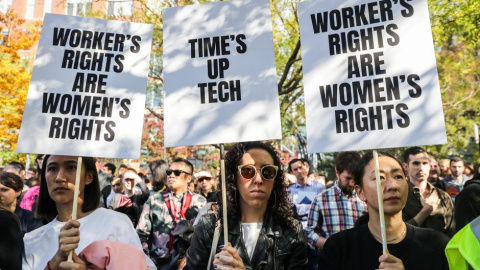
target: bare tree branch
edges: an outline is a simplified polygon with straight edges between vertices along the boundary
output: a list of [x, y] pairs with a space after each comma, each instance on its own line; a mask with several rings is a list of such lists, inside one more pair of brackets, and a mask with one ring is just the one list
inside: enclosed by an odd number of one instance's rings
[[294, 49], [289, 59], [286, 64], [281, 78], [280, 79], [278, 86], [278, 90], [279, 94], [282, 93], [282, 89], [286, 79], [287, 79], [288, 74], [291, 67], [296, 61], [297, 56], [300, 49], [300, 40], [299, 38]]
[[161, 114], [159, 114], [157, 113], [147, 106], [145, 106], [146, 109], [156, 117], [163, 121], [164, 119], [163, 115]]

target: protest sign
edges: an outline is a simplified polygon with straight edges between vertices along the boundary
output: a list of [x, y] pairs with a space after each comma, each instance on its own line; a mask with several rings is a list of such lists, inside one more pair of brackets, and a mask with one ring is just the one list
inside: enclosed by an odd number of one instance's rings
[[164, 9], [164, 84], [165, 88], [164, 117], [165, 143], [166, 147], [275, 139], [281, 138], [281, 126], [273, 44], [272, 27], [269, 2], [264, 0], [260, 1], [247, 0], [204, 4]]
[[385, 0], [379, 1], [363, 0], [337, 1], [315, 0], [299, 3], [299, 17], [301, 36], [306, 108], [308, 152], [333, 152], [351, 150], [373, 149], [446, 143], [446, 133], [432, 37], [430, 27], [427, 0]]
[[119, 158], [139, 158], [142, 132], [146, 88], [153, 29], [152, 25], [51, 14], [46, 13], [34, 66], [16, 151], [20, 152]]

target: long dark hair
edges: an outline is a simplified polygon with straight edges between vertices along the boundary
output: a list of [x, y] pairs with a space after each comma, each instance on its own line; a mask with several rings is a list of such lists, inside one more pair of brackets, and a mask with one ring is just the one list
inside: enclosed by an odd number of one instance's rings
[[162, 189], [165, 185], [165, 184], [167, 177], [166, 171], [168, 168], [168, 164], [166, 161], [162, 160], [156, 160], [148, 164], [150, 170], [152, 174], [152, 187], [155, 192]]
[[[267, 211], [275, 221], [287, 226], [293, 226], [293, 205], [289, 198], [284, 180], [284, 174], [281, 168], [280, 158], [274, 148], [269, 144], [261, 142], [245, 142], [235, 144], [225, 155], [226, 189], [228, 213], [228, 226], [232, 227], [232, 226], [241, 220], [241, 211], [239, 201], [240, 195], [237, 186], [237, 178], [238, 166], [243, 156], [248, 150], [255, 149], [262, 149], [268, 152], [274, 161], [274, 165], [278, 166], [279, 168], [276, 178], [275, 178], [272, 192], [268, 200], [268, 204]], [[222, 220], [222, 199], [221, 183], [219, 183], [217, 200], [219, 212], [219, 219]]]
[[[85, 170], [85, 175], [91, 173], [93, 178], [92, 182], [84, 187], [84, 196], [82, 208], [82, 212], [87, 212], [91, 211], [95, 209], [99, 206], [101, 193], [100, 192], [99, 180], [98, 175], [95, 164], [95, 159], [91, 157], [82, 157], [82, 164]], [[48, 160], [51, 155], [46, 155], [43, 161], [39, 195], [37, 209], [36, 213], [38, 218], [44, 218], [48, 220], [52, 220], [58, 215], [55, 202], [51, 198], [49, 194], [45, 176]]]

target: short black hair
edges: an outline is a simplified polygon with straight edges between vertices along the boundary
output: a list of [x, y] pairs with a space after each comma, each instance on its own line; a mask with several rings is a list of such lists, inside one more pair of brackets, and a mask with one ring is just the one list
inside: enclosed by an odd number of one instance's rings
[[426, 153], [428, 156], [428, 152], [424, 149], [420, 147], [416, 146], [417, 147], [411, 147], [404, 151], [403, 155], [402, 156], [403, 162], [407, 164], [409, 163], [409, 159], [410, 155], [415, 155], [423, 153]]
[[[95, 159], [91, 157], [82, 157], [82, 164], [85, 169], [85, 173], [91, 173], [93, 178], [92, 182], [84, 187], [84, 196], [82, 208], [82, 212], [87, 212], [91, 211], [95, 209], [99, 206], [101, 193], [100, 192], [100, 188], [98, 175], [95, 163]], [[48, 158], [52, 155], [46, 155], [43, 162], [41, 178], [40, 185], [40, 189], [36, 214], [40, 218], [44, 218], [48, 220], [52, 220], [58, 215], [56, 205], [49, 195], [45, 176]]]
[[114, 164], [110, 163], [106, 163], [104, 166], [108, 168], [108, 170], [112, 171], [112, 175], [114, 175], [116, 170], [116, 166]]
[[294, 159], [293, 159], [289, 162], [288, 167], [288, 172], [290, 173], [292, 172], [291, 165], [297, 162], [301, 162], [303, 164], [308, 164], [310, 168], [311, 171], [311, 167], [310, 164], [308, 160], [304, 158], [296, 158]]
[[452, 163], [456, 162], [460, 162], [464, 163], [464, 161], [461, 157], [457, 156], [453, 156], [455, 157], [451, 157], [450, 160], [450, 167]]
[[24, 186], [23, 180], [16, 174], [15, 173], [3, 172], [0, 176], [0, 184], [13, 189], [14, 191], [19, 192], [17, 191], [22, 191]]
[[352, 174], [355, 169], [357, 164], [360, 160], [361, 159], [361, 155], [357, 152], [352, 151], [349, 151], [345, 152], [340, 152], [337, 156], [335, 160], [335, 165], [336, 171], [340, 174], [345, 171], [346, 171]]
[[[354, 178], [355, 184], [361, 187], [363, 187], [363, 176], [365, 172], [365, 168], [370, 161], [374, 159], [373, 152], [368, 152], [367, 154], [363, 155], [359, 161], [357, 163], [355, 168], [352, 172], [352, 174]], [[389, 157], [395, 160], [399, 165], [401, 167], [404, 174], [406, 177], [406, 174], [402, 165], [398, 158], [394, 155], [390, 153], [386, 152], [378, 151], [378, 156], [379, 158], [383, 156]]]
[[9, 163], [8, 163], [6, 167], [5, 166], [4, 170], [11, 169], [9, 168], [13, 169], [19, 173], [24, 170], [25, 170], [25, 166], [21, 163], [19, 162], [13, 161]]
[[166, 172], [168, 168], [168, 164], [166, 161], [162, 160], [157, 160], [153, 161], [148, 165], [152, 175], [152, 188], [155, 192], [162, 189], [165, 185], [167, 177]]
[[178, 158], [173, 159], [171, 163], [181, 162], [185, 163], [191, 170], [190, 173], [193, 177], [194, 168], [193, 164], [191, 162], [184, 158], [176, 157]]

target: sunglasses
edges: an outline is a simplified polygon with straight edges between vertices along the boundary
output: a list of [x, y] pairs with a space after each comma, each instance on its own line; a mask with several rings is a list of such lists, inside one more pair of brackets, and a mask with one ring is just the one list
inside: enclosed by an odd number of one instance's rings
[[[278, 166], [272, 165], [265, 165], [260, 168], [260, 173], [261, 177], [265, 180], [274, 180], [277, 174], [278, 168]], [[240, 175], [245, 179], [249, 180], [253, 179], [256, 175], [257, 171], [256, 167], [252, 165], [239, 165], [238, 168]]]
[[169, 177], [172, 173], [173, 172], [175, 176], [178, 176], [176, 177], [180, 176], [181, 173], [184, 173], [188, 175], [190, 175], [192, 174], [182, 170], [174, 170], [168, 169], [167, 168], [166, 173]]
[[207, 177], [200, 177], [202, 178], [199, 178], [198, 177], [197, 182], [203, 182], [204, 180], [208, 180], [208, 181], [212, 179], [213, 178]]

